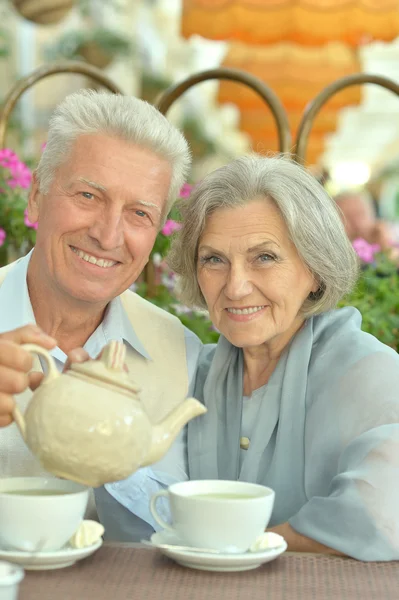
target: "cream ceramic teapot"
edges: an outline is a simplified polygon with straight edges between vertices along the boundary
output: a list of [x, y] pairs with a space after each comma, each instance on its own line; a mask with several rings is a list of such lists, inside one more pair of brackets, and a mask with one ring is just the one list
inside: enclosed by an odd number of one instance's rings
[[138, 389], [124, 369], [126, 348], [123, 343], [114, 341], [104, 348], [100, 359], [79, 363], [74, 363], [66, 373], [60, 374], [51, 355], [44, 348], [31, 344], [23, 345], [25, 349], [44, 358], [48, 367], [48, 373], [34, 394], [24, 414], [16, 407], [14, 411], [14, 418], [27, 445], [46, 470], [59, 477], [66, 478], [95, 488], [105, 483], [124, 479], [141, 467], [157, 462], [167, 451], [181, 429], [191, 418], [206, 412], [206, 408], [194, 398], [185, 399], [159, 424], [153, 426], [140, 402]]

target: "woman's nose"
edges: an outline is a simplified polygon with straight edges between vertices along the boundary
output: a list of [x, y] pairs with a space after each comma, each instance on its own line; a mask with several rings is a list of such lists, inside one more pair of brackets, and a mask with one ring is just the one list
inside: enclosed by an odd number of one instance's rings
[[227, 281], [225, 287], [225, 295], [231, 300], [239, 300], [249, 295], [253, 290], [253, 286], [249, 278], [248, 274], [246, 270], [242, 268], [233, 268], [233, 266], [230, 270]]

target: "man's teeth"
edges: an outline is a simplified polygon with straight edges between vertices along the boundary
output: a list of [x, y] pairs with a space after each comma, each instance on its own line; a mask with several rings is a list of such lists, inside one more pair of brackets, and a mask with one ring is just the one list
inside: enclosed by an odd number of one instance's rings
[[72, 251], [85, 261], [96, 265], [100, 267], [107, 268], [114, 266], [117, 262], [109, 260], [103, 259], [98, 259], [93, 256], [89, 255], [78, 249], [71, 246]]
[[243, 315], [252, 314], [257, 312], [266, 307], [264, 306], [256, 306], [258, 307], [253, 307], [241, 309], [231, 308], [227, 308], [227, 311], [233, 314], [239, 315]]

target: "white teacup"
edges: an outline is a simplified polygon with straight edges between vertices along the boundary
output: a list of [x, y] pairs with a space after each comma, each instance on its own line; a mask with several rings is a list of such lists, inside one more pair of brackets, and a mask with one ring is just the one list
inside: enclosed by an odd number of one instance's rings
[[[150, 505], [151, 512], [155, 520], [164, 528], [175, 532], [184, 544], [193, 546], [197, 548], [209, 548], [227, 552], [245, 552], [259, 535], [263, 534], [269, 522], [273, 507], [275, 494], [273, 490], [261, 485], [242, 482], [221, 480], [204, 480], [200, 481], [188, 481], [174, 484], [167, 489], [159, 491], [152, 497]], [[168, 524], [158, 513], [156, 507], [157, 500], [162, 496], [167, 496], [170, 504], [172, 519], [172, 525]]]
[[0, 546], [4, 549], [34, 552], [57, 550], [64, 546], [76, 531], [83, 520], [88, 500], [89, 491], [87, 487], [70, 481], [53, 478], [44, 478], [15, 477], [0, 480]]

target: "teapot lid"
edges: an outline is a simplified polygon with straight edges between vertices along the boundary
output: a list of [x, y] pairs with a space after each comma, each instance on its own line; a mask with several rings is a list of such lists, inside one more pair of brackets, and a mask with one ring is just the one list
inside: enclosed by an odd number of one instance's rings
[[97, 360], [92, 360], [82, 363], [72, 363], [71, 367], [71, 371], [84, 375], [97, 380], [100, 385], [102, 382], [109, 383], [115, 386], [123, 388], [131, 392], [137, 396], [140, 389], [130, 378], [128, 373], [125, 369], [126, 348], [123, 342], [113, 340], [105, 346], [100, 356]]

